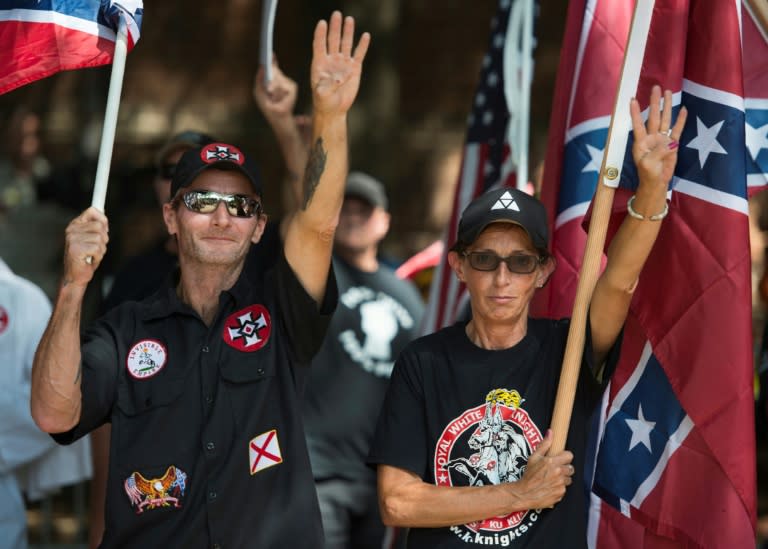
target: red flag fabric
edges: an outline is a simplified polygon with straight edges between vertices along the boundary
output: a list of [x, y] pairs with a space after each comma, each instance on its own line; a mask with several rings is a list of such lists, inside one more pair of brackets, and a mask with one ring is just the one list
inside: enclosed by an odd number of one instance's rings
[[[466, 141], [450, 219], [443, 238], [447, 251], [454, 242], [461, 212], [475, 197], [494, 187], [515, 187], [516, 175], [514, 167], [510, 165], [511, 150], [507, 138], [508, 123], [522, 115], [516, 111], [519, 105], [508, 105], [505, 96], [505, 87], [504, 52], [505, 41], [510, 40], [514, 43], [516, 38], [509, 38], [508, 27], [511, 12], [520, 6], [522, 0], [499, 0], [497, 10], [492, 20], [491, 33], [488, 50], [484, 59], [479, 82], [474, 98], [472, 111], [469, 117]], [[427, 307], [422, 325], [422, 333], [430, 333], [453, 323], [463, 312], [467, 304], [465, 289], [457, 280], [447, 263], [446, 253], [443, 253], [433, 275]]]
[[746, 132], [747, 154], [746, 160], [748, 188], [751, 195], [768, 187], [768, 33], [767, 22], [761, 20], [748, 1], [745, 0], [743, 16], [744, 86], [746, 114]]
[[531, 309], [532, 315], [556, 318], [569, 317], [572, 313], [579, 271], [587, 238], [582, 223], [595, 190], [620, 73], [634, 5], [628, 2], [572, 0], [569, 4], [566, 27], [552, 106], [541, 196], [549, 214], [552, 253], [557, 261], [557, 268], [546, 287], [538, 292]]
[[[672, 90], [675, 113], [683, 103], [689, 111], [688, 122], [680, 140], [679, 163], [671, 187], [670, 212], [639, 281], [625, 329], [621, 358], [602, 409], [592, 489], [602, 500], [591, 515], [590, 547], [746, 547], [753, 545], [756, 504], [755, 451], [753, 419], [750, 266], [747, 214], [747, 183], [744, 86], [739, 4], [730, 0], [656, 0], [637, 96], [645, 102], [654, 83]], [[570, 2], [564, 55], [571, 55], [573, 70], [560, 72], [544, 182], [544, 197], [554, 213], [553, 249], [560, 264], [543, 309], [553, 316], [569, 316], [584, 242], [581, 223], [595, 188], [631, 15], [607, 0]], [[621, 188], [617, 191], [614, 211], [623, 216], [637, 176], [629, 158], [623, 169]]]
[[5, 0], [0, 7], [0, 51], [6, 52], [0, 60], [0, 94], [61, 71], [108, 64], [112, 62], [119, 17], [125, 18], [128, 37], [128, 50], [132, 49], [139, 37], [143, 8], [141, 0], [122, 0], [118, 3], [108, 0], [41, 0], [34, 2], [26, 0]]

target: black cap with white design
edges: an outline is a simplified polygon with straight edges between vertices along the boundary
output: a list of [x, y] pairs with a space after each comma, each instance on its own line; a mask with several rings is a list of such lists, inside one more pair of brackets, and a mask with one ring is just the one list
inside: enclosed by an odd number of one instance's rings
[[520, 226], [528, 233], [535, 248], [543, 250], [548, 247], [548, 232], [546, 212], [543, 204], [536, 198], [524, 192], [514, 188], [502, 188], [488, 191], [474, 199], [464, 210], [459, 223], [457, 241], [454, 248], [471, 245], [488, 225], [498, 222], [505, 222], [514, 223]]
[[231, 169], [239, 171], [250, 181], [258, 195], [262, 197], [262, 184], [257, 165], [238, 148], [228, 144], [215, 142], [188, 150], [183, 154], [178, 163], [171, 184], [170, 197], [174, 198], [179, 189], [190, 185], [195, 178], [208, 168], [224, 169]]

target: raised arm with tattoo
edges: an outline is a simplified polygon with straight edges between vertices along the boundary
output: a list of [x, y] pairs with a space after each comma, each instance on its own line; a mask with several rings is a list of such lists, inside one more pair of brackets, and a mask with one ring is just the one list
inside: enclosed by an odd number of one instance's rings
[[320, 20], [315, 30], [313, 45], [313, 57], [310, 76], [313, 98], [313, 137], [304, 178], [301, 206], [287, 226], [285, 241], [285, 256], [307, 292], [319, 301], [324, 292], [331, 259], [333, 237], [341, 207], [348, 166], [347, 113], [358, 92], [363, 62], [370, 40], [369, 33], [363, 33], [353, 53], [354, 21], [350, 16], [343, 19], [339, 12], [334, 12], [329, 23]]

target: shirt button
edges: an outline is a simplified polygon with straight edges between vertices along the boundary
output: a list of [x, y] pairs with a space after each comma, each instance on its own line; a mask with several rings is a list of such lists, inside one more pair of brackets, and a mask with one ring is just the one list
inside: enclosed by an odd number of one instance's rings
[[213, 402], [213, 399], [211, 395], [206, 395], [205, 400], [205, 402], [209, 404]]
[[208, 442], [206, 445], [206, 449], [210, 451], [213, 451], [215, 448], [215, 444], [212, 442]]
[[210, 501], [216, 500], [217, 496], [217, 495], [216, 491], [212, 491], [214, 490], [210, 491], [209, 492], [208, 496]]
[[257, 371], [258, 375], [263, 376], [265, 371], [264, 370], [263, 368], [258, 368]]
[[202, 348], [202, 352], [207, 353], [209, 352], [209, 347], [207, 346], [203, 346]]

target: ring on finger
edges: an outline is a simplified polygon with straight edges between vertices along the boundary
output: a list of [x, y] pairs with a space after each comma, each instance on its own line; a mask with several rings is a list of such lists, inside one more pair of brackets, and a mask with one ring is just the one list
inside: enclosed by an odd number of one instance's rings
[[666, 130], [660, 130], [659, 133], [668, 137], [671, 137], [672, 129], [673, 128], [669, 128]]

